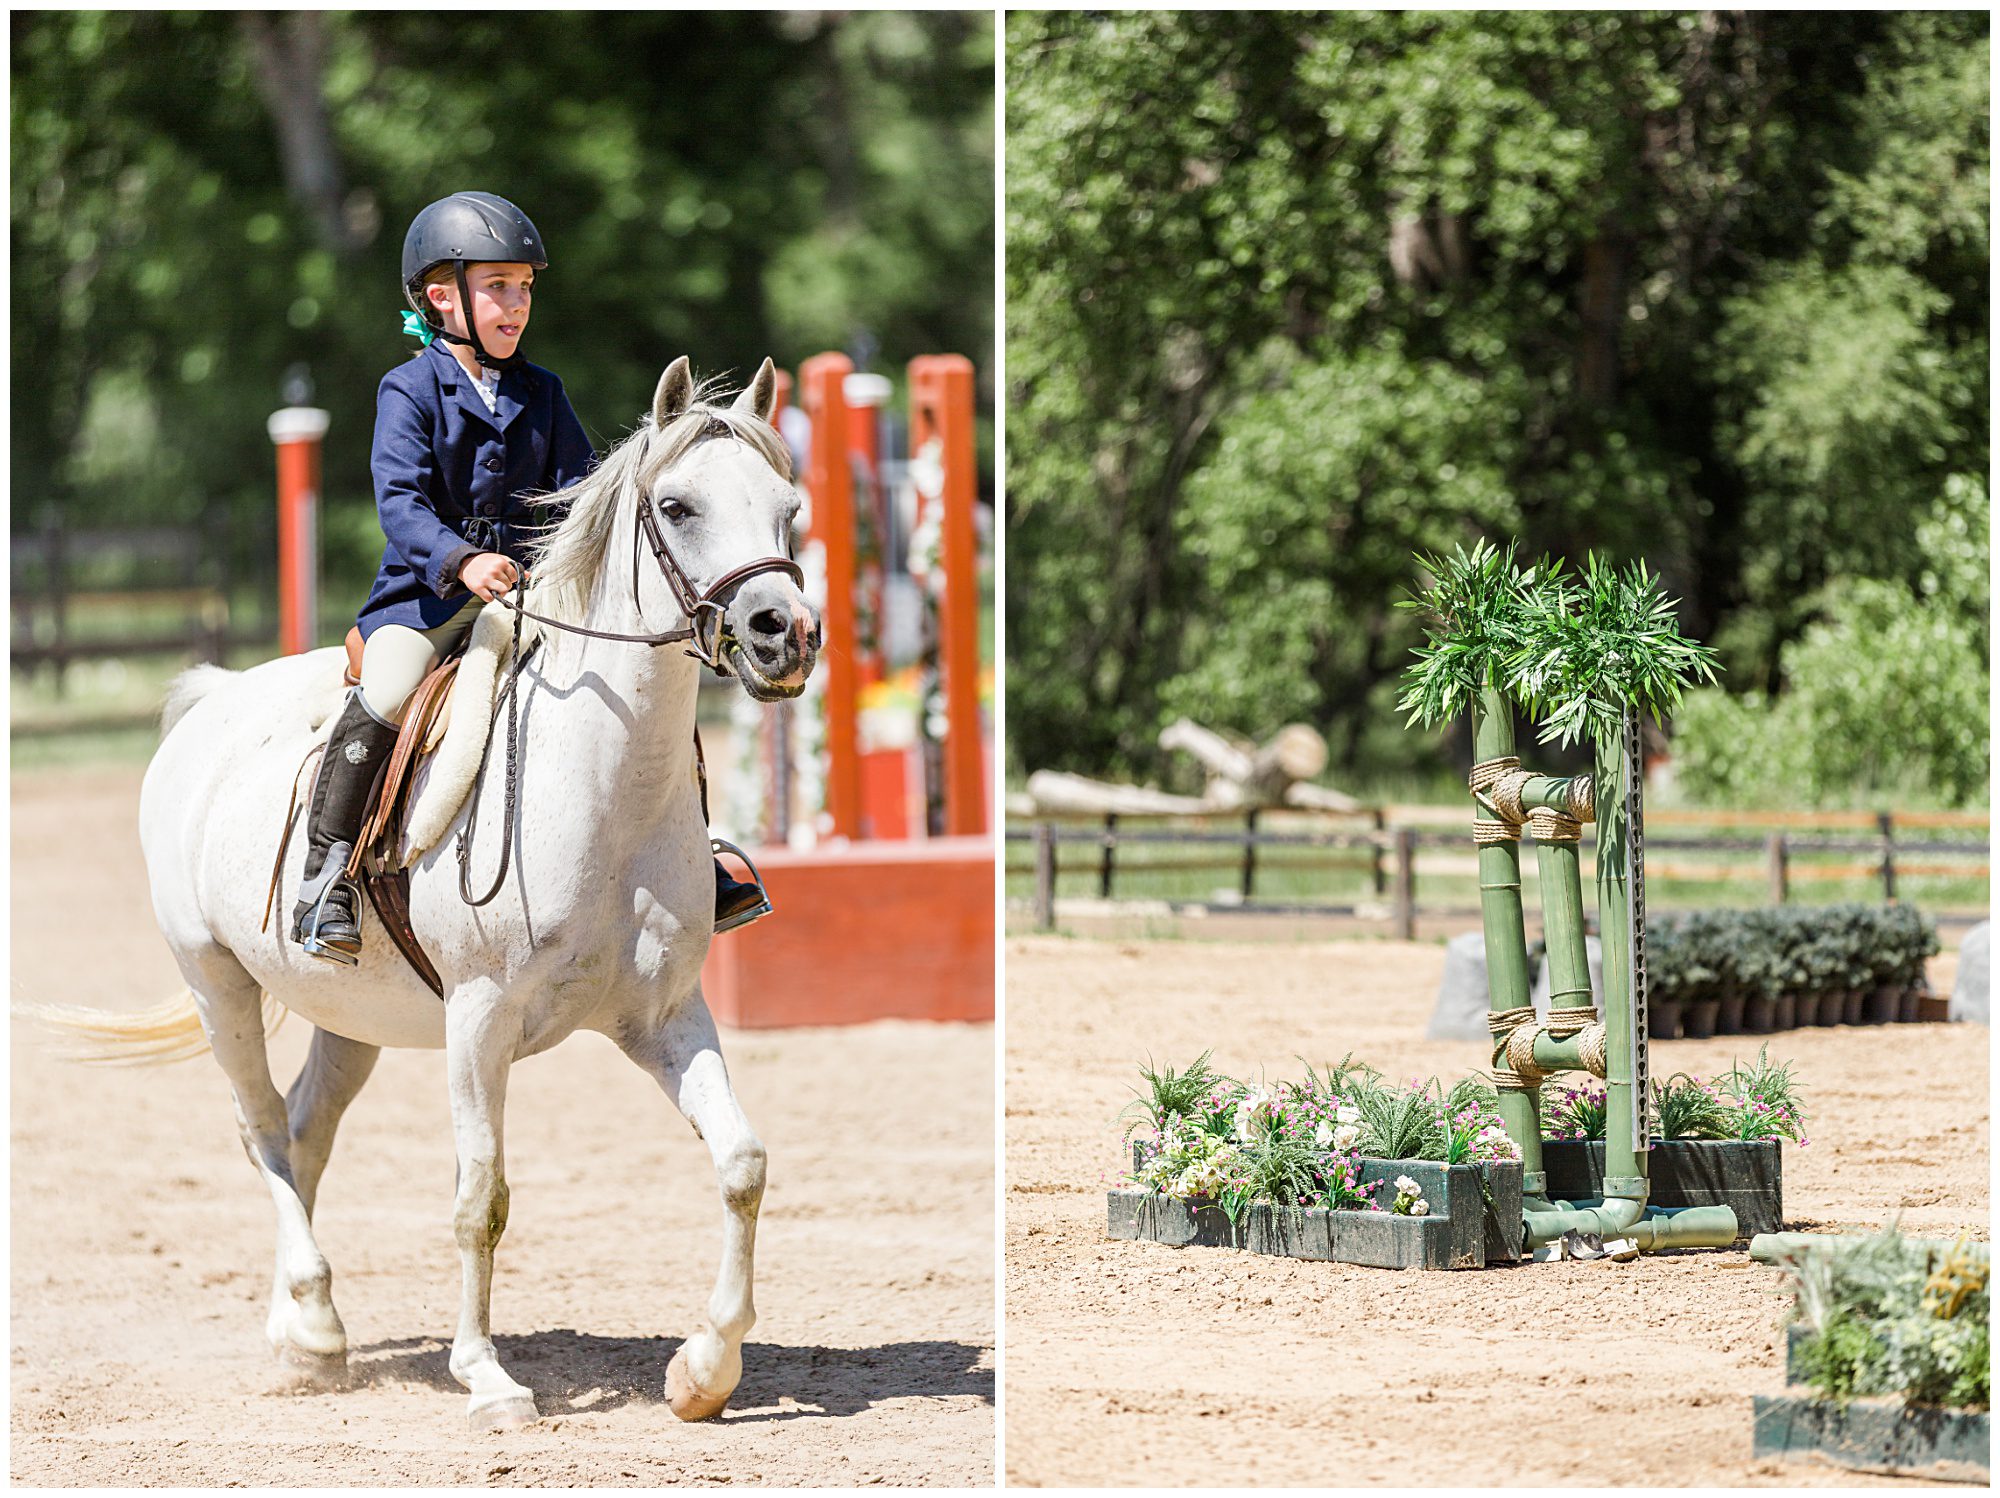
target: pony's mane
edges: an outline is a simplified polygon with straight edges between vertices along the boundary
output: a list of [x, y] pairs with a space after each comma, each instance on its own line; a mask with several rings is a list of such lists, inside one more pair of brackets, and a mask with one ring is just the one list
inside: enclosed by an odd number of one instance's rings
[[647, 413], [633, 432], [614, 446], [593, 472], [575, 484], [546, 497], [542, 503], [568, 506], [565, 514], [538, 544], [531, 569], [536, 596], [548, 613], [567, 622], [578, 622], [588, 607], [591, 592], [602, 569], [621, 506], [638, 503], [638, 495], [649, 493], [662, 472], [682, 460], [716, 421], [726, 426], [732, 435], [749, 443], [782, 477], [792, 479], [789, 447], [770, 424], [717, 400], [709, 400], [705, 388], [681, 415], [661, 430]]

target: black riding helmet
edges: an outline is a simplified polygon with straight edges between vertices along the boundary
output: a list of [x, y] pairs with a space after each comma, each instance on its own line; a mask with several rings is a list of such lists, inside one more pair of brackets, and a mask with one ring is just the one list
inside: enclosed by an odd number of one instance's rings
[[[522, 361], [519, 352], [507, 359], [496, 358], [483, 349], [470, 313], [471, 303], [466, 274], [467, 264], [485, 262], [524, 263], [539, 271], [546, 268], [545, 247], [532, 221], [513, 203], [486, 192], [459, 192], [430, 204], [415, 217], [405, 237], [401, 265], [406, 301], [438, 339], [469, 346], [482, 367], [507, 368]], [[425, 295], [423, 278], [435, 267], [448, 262], [455, 264], [457, 287], [469, 337], [461, 337], [445, 329], [438, 314]]]

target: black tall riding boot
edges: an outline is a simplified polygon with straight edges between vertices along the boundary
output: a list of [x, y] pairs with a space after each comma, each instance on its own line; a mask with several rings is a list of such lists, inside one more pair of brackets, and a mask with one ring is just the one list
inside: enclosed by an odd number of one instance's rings
[[376, 717], [368, 708], [358, 688], [353, 690], [331, 733], [318, 775], [309, 812], [303, 881], [294, 911], [293, 937], [309, 954], [348, 965], [357, 965], [361, 944], [358, 888], [345, 877], [345, 869], [361, 829], [376, 776], [394, 746], [399, 728]]
[[[748, 883], [735, 880], [717, 858], [715, 865], [716, 896], [714, 934], [720, 934], [741, 927], [772, 913], [773, 908], [760, 878]], [[750, 863], [742, 850], [719, 839], [711, 839], [712, 851], [728, 850]], [[753, 878], [757, 877], [752, 864]]]

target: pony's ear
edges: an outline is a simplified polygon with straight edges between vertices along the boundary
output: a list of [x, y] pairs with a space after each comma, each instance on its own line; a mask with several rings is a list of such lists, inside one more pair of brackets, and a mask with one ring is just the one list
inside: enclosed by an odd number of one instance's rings
[[754, 417], [760, 421], [768, 421], [774, 403], [776, 390], [776, 374], [772, 361], [767, 357], [762, 362], [750, 385], [743, 390], [732, 404], [732, 411]]
[[665, 370], [656, 389], [653, 405], [653, 417], [656, 427], [664, 428], [687, 410], [693, 399], [694, 385], [687, 356], [680, 356]]

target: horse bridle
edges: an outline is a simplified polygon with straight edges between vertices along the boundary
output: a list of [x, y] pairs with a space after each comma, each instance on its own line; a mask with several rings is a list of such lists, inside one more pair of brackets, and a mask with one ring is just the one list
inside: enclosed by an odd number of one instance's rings
[[[659, 633], [639, 634], [598, 630], [556, 619], [528, 610], [522, 601], [526, 585], [525, 573], [517, 568], [512, 598], [502, 596], [493, 600], [515, 612], [511, 670], [494, 703], [493, 716], [497, 721], [501, 697], [508, 703], [507, 770], [499, 867], [492, 885], [483, 896], [474, 897], [470, 887], [470, 848], [477, 822], [478, 792], [474, 790], [472, 810], [461, 828], [456, 847], [461, 898], [468, 906], [483, 906], [496, 897], [508, 873], [516, 810], [519, 742], [517, 686], [526, 658], [522, 645], [524, 619], [533, 619], [547, 627], [595, 638], [656, 646], [690, 642], [689, 653], [720, 674], [725, 674], [722, 654], [731, 637], [725, 632], [723, 595], [749, 578], [767, 572], [782, 572], [803, 588], [803, 570], [793, 558], [772, 556], [751, 561], [730, 570], [699, 591], [668, 545], [649, 497], [640, 504], [633, 549], [633, 596], [638, 606], [639, 539], [643, 536], [678, 603], [690, 621], [687, 626]], [[721, 419], [713, 419], [695, 445], [714, 437], [734, 435]], [[476, 779], [481, 786], [493, 743], [489, 730]]]
[[[793, 558], [774, 556], [757, 559], [727, 571], [701, 591], [675, 557], [660, 526], [653, 502], [648, 497], [640, 503], [634, 536], [632, 584], [634, 602], [637, 607], [641, 538], [645, 541], [689, 623], [685, 627], [649, 635], [598, 630], [551, 618], [526, 609], [521, 597], [525, 591], [525, 575], [517, 570], [513, 598], [501, 597], [494, 600], [526, 617], [553, 628], [590, 637], [655, 646], [687, 642], [694, 647], [688, 652], [719, 674], [724, 671], [722, 653], [729, 640], [725, 627], [723, 595], [751, 577], [767, 572], [783, 572], [801, 589], [804, 585], [803, 570]], [[713, 419], [695, 445], [717, 437], [734, 435], [720, 419]]]

